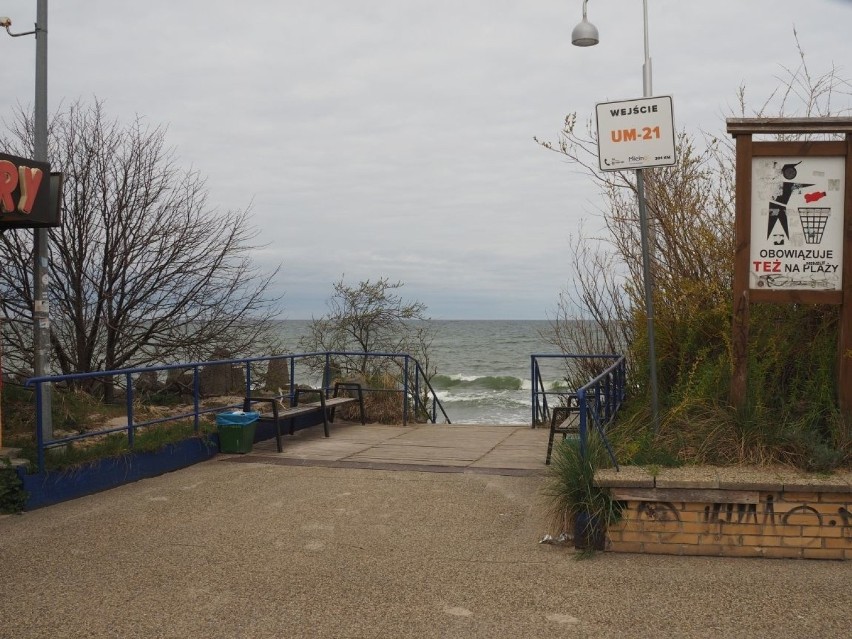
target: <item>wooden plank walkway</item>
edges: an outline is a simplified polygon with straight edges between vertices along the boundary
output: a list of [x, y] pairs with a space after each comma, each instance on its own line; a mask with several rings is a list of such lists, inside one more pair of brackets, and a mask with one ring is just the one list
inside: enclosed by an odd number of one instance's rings
[[471, 472], [519, 475], [541, 474], [546, 472], [545, 460], [548, 430], [543, 428], [533, 430], [526, 426], [460, 425], [432, 424], [403, 426], [341, 422], [331, 425], [331, 438], [323, 437], [322, 429], [314, 428], [299, 431], [293, 436], [285, 436], [282, 454], [277, 452], [274, 439], [255, 443], [252, 452], [242, 455], [221, 455], [220, 459], [233, 462], [254, 462], [289, 465], [345, 467], [391, 470], [415, 470], [431, 472]]

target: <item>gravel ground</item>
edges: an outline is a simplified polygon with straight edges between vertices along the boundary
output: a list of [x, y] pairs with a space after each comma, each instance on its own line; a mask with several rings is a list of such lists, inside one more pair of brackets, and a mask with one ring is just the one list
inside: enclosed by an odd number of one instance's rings
[[542, 478], [303, 467], [215, 461], [18, 516], [0, 516], [0, 637], [201, 637], [205, 638], [270, 637], [484, 637], [808, 637], [848, 637], [852, 562], [703, 558], [605, 554], [578, 561], [572, 548], [537, 543], [547, 530], [541, 499]]

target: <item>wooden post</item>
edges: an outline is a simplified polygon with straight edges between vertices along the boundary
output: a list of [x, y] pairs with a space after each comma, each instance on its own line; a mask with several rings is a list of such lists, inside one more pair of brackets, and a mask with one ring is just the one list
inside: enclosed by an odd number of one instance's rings
[[[2, 404], [3, 377], [2, 364], [2, 357], [3, 351], [2, 344], [2, 340], [0, 337], [0, 449], [4, 448], [3, 447]], [[0, 332], [2, 332], [2, 319], [0, 319]]]
[[[736, 203], [732, 333], [733, 371], [729, 395], [732, 405], [742, 409], [747, 397], [749, 309], [751, 303], [823, 304], [840, 304], [837, 375], [838, 385], [838, 405], [845, 417], [852, 417], [852, 117], [829, 117], [825, 118], [731, 118], [727, 120], [727, 130], [736, 140]], [[751, 290], [751, 260], [752, 166], [754, 157], [844, 157], [843, 230], [842, 290], [817, 290], [800, 288], [780, 289], [763, 288]], [[753, 142], [752, 134], [845, 134], [845, 141]]]
[[844, 202], [845, 212], [844, 224], [843, 261], [843, 301], [841, 306], [838, 345], [838, 403], [842, 414], [846, 417], [852, 416], [852, 133], [847, 132], [846, 137], [845, 196]]
[[735, 242], [733, 291], [732, 343], [733, 354], [733, 371], [730, 389], [730, 401], [734, 407], [743, 408], [747, 393], [749, 312], [750, 308], [749, 291], [749, 258], [751, 231], [750, 217], [752, 138], [750, 134], [736, 135]]

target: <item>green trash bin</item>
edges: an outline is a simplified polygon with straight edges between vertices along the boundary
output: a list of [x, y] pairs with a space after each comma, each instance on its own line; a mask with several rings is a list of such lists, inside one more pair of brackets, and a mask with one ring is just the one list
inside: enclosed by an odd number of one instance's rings
[[255, 423], [259, 417], [259, 412], [251, 412], [236, 411], [232, 412], [220, 413], [216, 415], [216, 421], [219, 438], [219, 448], [221, 453], [246, 453], [251, 452], [255, 434]]

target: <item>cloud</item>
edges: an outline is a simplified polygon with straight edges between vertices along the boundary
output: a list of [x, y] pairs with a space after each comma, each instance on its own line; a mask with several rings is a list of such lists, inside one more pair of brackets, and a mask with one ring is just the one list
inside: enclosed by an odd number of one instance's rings
[[[553, 138], [567, 112], [578, 111], [581, 122], [592, 113], [595, 102], [641, 96], [642, 20], [640, 3], [590, 2], [589, 15], [603, 38], [598, 46], [580, 50], [569, 45], [570, 31], [580, 18], [582, 1], [546, 0], [533, 3], [475, 0], [256, 1], [248, 3], [190, 0], [135, 3], [89, 0], [50, 4], [50, 105], [93, 95], [106, 100], [108, 113], [125, 120], [141, 113], [154, 124], [166, 123], [181, 161], [207, 175], [211, 203], [223, 212], [252, 205], [254, 220], [268, 246], [255, 254], [261, 266], [285, 265], [274, 287], [284, 291], [288, 317], [320, 315], [337, 277], [402, 279], [410, 296], [423, 299], [439, 317], [544, 317], [570, 279], [567, 239], [585, 217], [595, 216], [601, 202], [591, 181], [533, 143], [532, 137]], [[677, 127], [723, 132], [724, 115], [743, 81], [759, 96], [766, 95], [784, 68], [799, 64], [792, 35], [793, 23], [815, 68], [850, 59], [847, 29], [852, 13], [848, 2], [764, 0], [701, 3], [649, 1], [649, 30], [655, 94], [673, 94]], [[1, 37], [5, 87], [0, 99], [0, 113], [6, 118], [15, 102], [31, 104], [34, 41]], [[7, 0], [4, 10], [23, 28], [35, 20], [31, 0]]]

